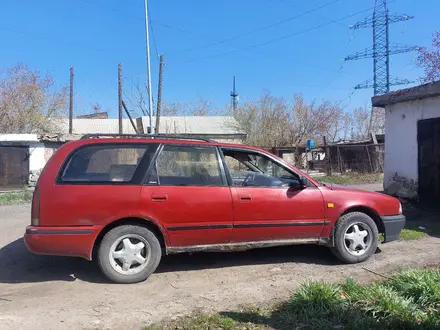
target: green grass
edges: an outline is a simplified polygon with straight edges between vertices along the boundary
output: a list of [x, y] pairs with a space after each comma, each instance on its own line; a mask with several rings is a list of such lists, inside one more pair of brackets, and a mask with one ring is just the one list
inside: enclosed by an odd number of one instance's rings
[[320, 182], [338, 184], [342, 185], [359, 184], [379, 183], [383, 182], [383, 174], [379, 173], [367, 173], [363, 174], [359, 173], [352, 173], [342, 176], [327, 176], [314, 178]]
[[14, 192], [0, 193], [0, 205], [7, 205], [22, 204], [26, 204], [31, 203], [32, 197], [32, 192], [28, 191], [16, 191], [18, 192]]
[[409, 240], [416, 240], [427, 236], [427, 233], [423, 231], [414, 229], [406, 229], [406, 228], [402, 230], [400, 234], [400, 240], [408, 241]]
[[[401, 231], [399, 240], [404, 241], [408, 241], [420, 239], [426, 237], [428, 234], [425, 232], [420, 230], [410, 229], [406, 229], [406, 228]], [[384, 239], [384, 235], [383, 234], [379, 234], [379, 241], [382, 242], [383, 242]]]
[[253, 330], [272, 329], [370, 329], [440, 329], [440, 271], [436, 269], [425, 269], [423, 270], [408, 270], [397, 274], [390, 279], [385, 281], [371, 284], [360, 284], [350, 279], [341, 284], [332, 284], [319, 281], [306, 283], [295, 290], [289, 300], [281, 304], [261, 309], [249, 307], [235, 312], [224, 312], [210, 315], [198, 314], [186, 317], [170, 322], [165, 321], [153, 326], [148, 326], [143, 330], [162, 330], [167, 329], [180, 330], [193, 329], [197, 330], [208, 329], [238, 330], [245, 329]]

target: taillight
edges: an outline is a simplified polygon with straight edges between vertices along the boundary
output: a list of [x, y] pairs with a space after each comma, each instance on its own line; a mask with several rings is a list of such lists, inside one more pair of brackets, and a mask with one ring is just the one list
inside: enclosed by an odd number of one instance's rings
[[33, 194], [32, 202], [31, 219], [31, 225], [34, 226], [39, 226], [40, 220], [40, 194], [37, 188], [35, 188], [35, 190]]

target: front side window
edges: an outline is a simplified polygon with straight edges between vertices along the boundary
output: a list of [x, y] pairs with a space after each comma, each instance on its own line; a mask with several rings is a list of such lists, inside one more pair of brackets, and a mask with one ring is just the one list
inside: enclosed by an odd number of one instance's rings
[[216, 149], [211, 147], [181, 146], [165, 145], [157, 158], [156, 163], [149, 180], [149, 184], [158, 184], [164, 186], [222, 186], [222, 178], [218, 159]]
[[69, 182], [76, 183], [81, 182], [94, 183], [117, 182], [130, 182], [133, 178], [135, 172], [148, 147], [116, 146], [104, 145], [82, 147], [73, 154], [66, 167], [61, 177], [61, 182]]
[[282, 166], [265, 155], [250, 151], [234, 150], [223, 149], [224, 158], [231, 177], [233, 186], [268, 187], [291, 187], [300, 186], [299, 181], [299, 176]]

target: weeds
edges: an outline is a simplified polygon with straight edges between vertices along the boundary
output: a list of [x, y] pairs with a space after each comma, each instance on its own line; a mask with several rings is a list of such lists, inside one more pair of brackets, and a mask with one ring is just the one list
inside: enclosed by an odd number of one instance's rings
[[331, 176], [317, 177], [316, 180], [320, 182], [338, 184], [342, 185], [361, 184], [379, 183], [383, 182], [383, 174], [379, 173], [352, 173], [342, 176]]
[[209, 315], [201, 314], [180, 319], [175, 322], [167, 323], [145, 328], [158, 330], [167, 329], [183, 330], [190, 329], [215, 329], [234, 330], [247, 329], [251, 330], [278, 329], [372, 329], [440, 329], [440, 271], [436, 269], [408, 270], [397, 274], [390, 279], [382, 282], [364, 285], [350, 279], [341, 284], [331, 284], [320, 281], [306, 283], [295, 290], [289, 301], [266, 309], [247, 308], [238, 312], [224, 312], [219, 314]]
[[32, 192], [30, 191], [25, 190], [25, 191], [10, 192], [4, 193], [0, 193], [0, 205], [6, 205], [23, 204], [27, 204], [31, 202], [32, 198]]
[[412, 240], [416, 240], [424, 237], [428, 234], [420, 230], [410, 229], [403, 229], [400, 234], [400, 240], [406, 240], [404, 241]]

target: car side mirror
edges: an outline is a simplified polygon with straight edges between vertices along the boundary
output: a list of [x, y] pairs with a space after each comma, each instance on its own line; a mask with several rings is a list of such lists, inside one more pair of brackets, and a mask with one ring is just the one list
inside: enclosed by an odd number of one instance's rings
[[301, 175], [299, 179], [300, 189], [306, 189], [308, 186], [308, 179], [306, 177], [302, 176]]

